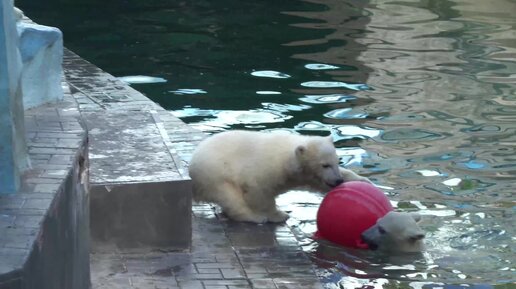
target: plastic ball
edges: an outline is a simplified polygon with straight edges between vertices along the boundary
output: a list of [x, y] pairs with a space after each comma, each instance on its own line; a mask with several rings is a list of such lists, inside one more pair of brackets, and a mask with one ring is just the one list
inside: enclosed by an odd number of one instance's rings
[[340, 245], [357, 248], [367, 249], [369, 247], [361, 240], [361, 234], [376, 223], [378, 219], [384, 216], [393, 209], [388, 199], [382, 191], [373, 185], [365, 182], [353, 181], [341, 184], [330, 191], [323, 200], [317, 212], [317, 231], [314, 237], [325, 239]]

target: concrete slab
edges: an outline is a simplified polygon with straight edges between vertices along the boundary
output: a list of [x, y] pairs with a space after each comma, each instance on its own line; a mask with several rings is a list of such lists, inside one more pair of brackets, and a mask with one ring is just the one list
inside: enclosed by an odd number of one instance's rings
[[[187, 162], [181, 159], [178, 152], [186, 156], [183, 143], [189, 143], [193, 136], [198, 135], [197, 139], [202, 139], [203, 135], [195, 131], [134, 89], [71, 52], [65, 49], [64, 64], [65, 75], [84, 119], [89, 133], [90, 155], [91, 208], [91, 224], [93, 248], [98, 251], [114, 247], [120, 249], [158, 248], [167, 249], [188, 249], [191, 243], [191, 185], [186, 169]], [[177, 139], [180, 132], [182, 137]]]
[[143, 111], [138, 113], [121, 111], [111, 112], [100, 111], [84, 113], [90, 138], [90, 157], [91, 163], [90, 172], [92, 185], [116, 183], [165, 182], [177, 180], [183, 180], [188, 178], [179, 168], [167, 147], [163, 138], [150, 112]]

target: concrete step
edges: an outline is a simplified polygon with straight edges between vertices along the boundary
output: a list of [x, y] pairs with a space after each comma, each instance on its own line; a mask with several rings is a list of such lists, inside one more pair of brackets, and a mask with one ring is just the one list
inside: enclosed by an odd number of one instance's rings
[[191, 241], [191, 182], [177, 158], [171, 153], [166, 144], [166, 135], [162, 135], [153, 117], [151, 112], [127, 112], [117, 111], [108, 113], [103, 111], [84, 114], [90, 138], [91, 224], [92, 247], [97, 251], [115, 244], [119, 249], [145, 247], [153, 247], [179, 249], [189, 248]]
[[188, 249], [191, 244], [191, 182], [186, 171], [187, 159], [195, 144], [205, 135], [194, 130], [152, 101], [126, 84], [76, 55], [65, 49], [64, 58], [64, 70], [73, 95], [77, 101], [89, 132], [91, 199], [91, 224], [92, 246], [94, 251], [101, 251], [107, 248], [131, 249], [146, 247], [151, 248]]

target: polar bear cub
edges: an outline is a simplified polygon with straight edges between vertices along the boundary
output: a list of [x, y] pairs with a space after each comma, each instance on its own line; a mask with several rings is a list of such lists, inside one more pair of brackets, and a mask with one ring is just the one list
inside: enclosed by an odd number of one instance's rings
[[423, 240], [425, 236], [424, 231], [419, 227], [418, 223], [421, 219], [420, 215], [416, 213], [397, 212], [391, 211], [377, 221], [375, 225], [363, 232], [361, 237], [364, 242], [368, 244], [369, 248], [374, 250], [379, 249], [384, 251], [413, 252], [419, 252], [424, 250], [424, 245]]
[[339, 167], [339, 160], [331, 137], [309, 136], [298, 135], [287, 132], [259, 132], [236, 130], [216, 134], [202, 141], [194, 152], [190, 163], [189, 170], [193, 185], [193, 196], [196, 201], [214, 202], [220, 205], [227, 216], [234, 220], [258, 223], [268, 222], [282, 222], [288, 219], [288, 214], [279, 210], [276, 206], [275, 197], [291, 189], [302, 188], [324, 192], [346, 181], [360, 180], [368, 182], [368, 179], [360, 176], [351, 171]]

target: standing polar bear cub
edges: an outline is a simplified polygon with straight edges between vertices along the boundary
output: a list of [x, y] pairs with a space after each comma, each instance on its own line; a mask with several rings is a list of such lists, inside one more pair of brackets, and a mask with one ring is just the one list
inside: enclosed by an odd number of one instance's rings
[[367, 179], [358, 175], [351, 171], [339, 167], [339, 160], [331, 137], [307, 136], [296, 135], [288, 132], [274, 132], [270, 133], [234, 130], [217, 134], [208, 138], [199, 144], [193, 155], [190, 164], [189, 171], [193, 184], [193, 200], [218, 203], [229, 217], [235, 220], [259, 223], [268, 222], [282, 222], [288, 219], [288, 214], [279, 210], [276, 206], [275, 197], [291, 189], [302, 188], [325, 192], [345, 181], [359, 180], [368, 181]]

